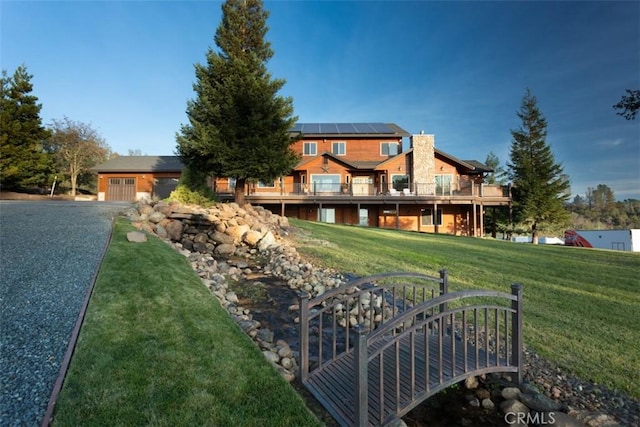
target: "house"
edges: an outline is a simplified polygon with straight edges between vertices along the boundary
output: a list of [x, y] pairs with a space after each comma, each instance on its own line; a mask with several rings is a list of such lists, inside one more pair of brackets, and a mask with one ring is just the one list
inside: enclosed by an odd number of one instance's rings
[[[422, 133], [414, 136], [393, 123], [297, 123], [291, 131], [291, 135], [300, 138], [291, 146], [300, 156], [300, 160], [291, 173], [272, 182], [249, 183], [247, 187], [246, 201], [266, 208], [278, 214], [309, 220], [460, 235], [479, 236], [485, 235], [482, 227], [485, 208], [507, 206], [511, 201], [508, 187], [484, 184], [485, 176], [492, 170], [477, 160], [462, 160], [435, 148], [435, 136]], [[121, 171], [114, 175], [115, 169], [108, 162], [95, 168], [101, 176], [99, 191], [104, 193], [103, 200], [114, 200], [114, 195], [103, 183], [112, 179], [125, 178], [134, 179], [137, 186], [147, 182], [140, 178], [155, 173], [148, 169], [128, 176]], [[221, 199], [231, 199], [234, 188], [233, 180], [218, 177], [211, 186]], [[136, 196], [160, 196], [153, 185], [136, 189]], [[409, 138], [409, 148], [403, 151], [403, 138]]]
[[175, 189], [184, 167], [179, 158], [175, 156], [119, 156], [99, 165], [91, 169], [98, 173], [98, 200], [105, 201], [133, 201], [142, 199], [165, 198]]

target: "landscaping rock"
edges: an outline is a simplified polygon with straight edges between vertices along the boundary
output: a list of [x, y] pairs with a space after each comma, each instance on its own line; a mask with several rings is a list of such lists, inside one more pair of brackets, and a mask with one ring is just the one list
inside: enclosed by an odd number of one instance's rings
[[182, 222], [176, 220], [172, 220], [166, 225], [167, 237], [174, 242], [180, 242], [182, 238], [183, 232], [183, 226]]
[[128, 232], [126, 236], [128, 241], [138, 243], [147, 241], [147, 237], [145, 233], [136, 231], [130, 231], [132, 232]]

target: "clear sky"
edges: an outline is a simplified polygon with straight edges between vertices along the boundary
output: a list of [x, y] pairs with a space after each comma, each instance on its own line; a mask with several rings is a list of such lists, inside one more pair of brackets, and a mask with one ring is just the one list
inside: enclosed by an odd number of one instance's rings
[[[268, 38], [276, 55], [268, 64], [273, 76], [288, 81], [280, 94], [292, 97], [299, 122], [393, 122], [411, 133], [435, 133], [436, 147], [458, 158], [485, 161], [490, 151], [496, 154], [503, 165], [508, 161], [512, 130], [521, 125], [516, 115], [526, 88], [530, 88], [548, 122], [547, 142], [572, 182], [572, 193], [584, 196], [588, 187], [606, 184], [619, 200], [640, 197], [640, 117], [631, 122], [617, 115], [612, 107], [628, 89], [640, 89], [640, 1], [475, 2], [389, 1], [267, 1], [264, 6], [270, 13]], [[115, 152], [126, 155], [129, 149], [152, 155], [174, 155], [176, 133], [186, 120], [186, 100], [193, 98], [194, 63], [203, 63], [208, 47], [217, 48], [212, 40], [221, 18], [221, 1], [48, 1], [0, 0], [0, 58], [2, 68], [11, 73], [22, 63], [33, 76], [34, 92], [43, 106], [41, 114], [44, 124], [65, 117], [93, 125]]]

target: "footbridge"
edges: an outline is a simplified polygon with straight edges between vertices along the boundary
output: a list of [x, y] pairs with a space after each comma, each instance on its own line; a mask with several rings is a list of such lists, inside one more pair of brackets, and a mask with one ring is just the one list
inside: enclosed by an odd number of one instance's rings
[[404, 415], [434, 394], [468, 377], [494, 372], [512, 373], [512, 381], [522, 383], [522, 285], [512, 284], [510, 293], [487, 290], [448, 291], [448, 271], [441, 270], [438, 277], [409, 272], [387, 273], [356, 279], [313, 298], [307, 293], [300, 293], [300, 381], [342, 426], [375, 426], [387, 424]]

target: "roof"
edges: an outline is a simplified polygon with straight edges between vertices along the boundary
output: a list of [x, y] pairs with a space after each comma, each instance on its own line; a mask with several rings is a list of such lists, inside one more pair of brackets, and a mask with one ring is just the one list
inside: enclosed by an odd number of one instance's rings
[[491, 168], [476, 160], [461, 160], [436, 148], [435, 147], [434, 151], [441, 156], [446, 158], [451, 161], [458, 164], [458, 165], [468, 169], [469, 172], [478, 173], [484, 173], [494, 171]]
[[91, 169], [97, 172], [175, 172], [181, 172], [184, 166], [178, 156], [119, 156], [94, 167]]
[[393, 123], [296, 123], [290, 132], [296, 134], [310, 135], [316, 137], [364, 137], [409, 137], [410, 133]]

